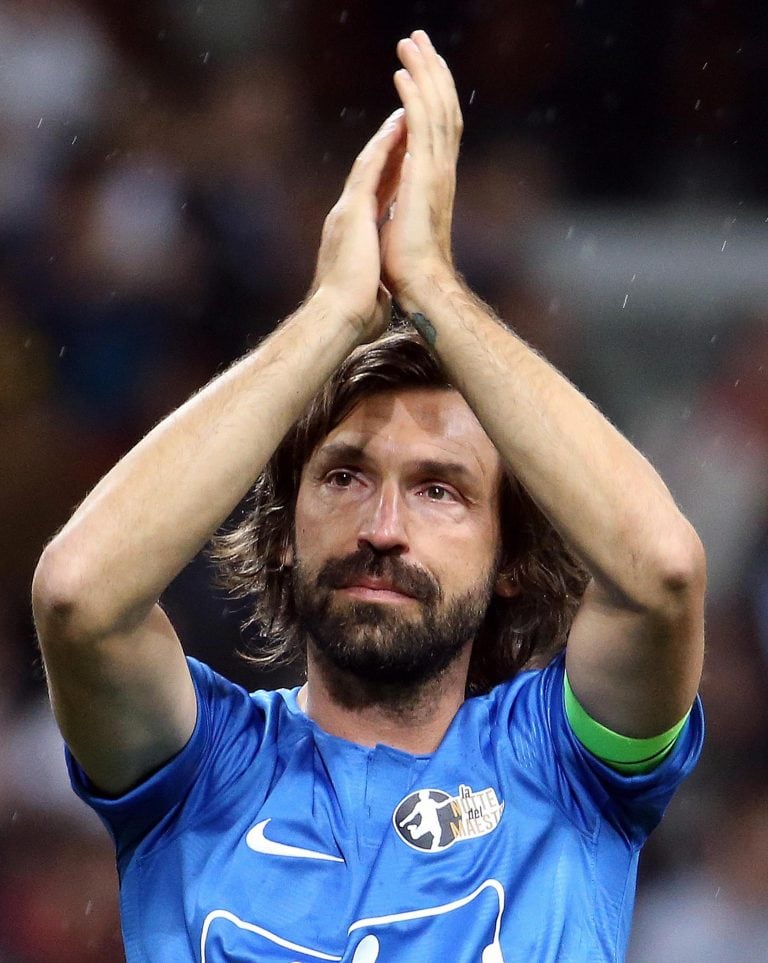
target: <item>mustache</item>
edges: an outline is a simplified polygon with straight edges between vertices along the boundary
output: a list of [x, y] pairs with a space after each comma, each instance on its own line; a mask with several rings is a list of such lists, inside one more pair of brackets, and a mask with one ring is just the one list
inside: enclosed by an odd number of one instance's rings
[[344, 557], [328, 559], [321, 568], [317, 577], [317, 587], [335, 589], [342, 588], [354, 583], [359, 577], [381, 578], [392, 584], [393, 589], [425, 602], [433, 602], [439, 599], [442, 593], [439, 583], [433, 577], [423, 570], [404, 562], [396, 556], [377, 554], [369, 548], [362, 548]]

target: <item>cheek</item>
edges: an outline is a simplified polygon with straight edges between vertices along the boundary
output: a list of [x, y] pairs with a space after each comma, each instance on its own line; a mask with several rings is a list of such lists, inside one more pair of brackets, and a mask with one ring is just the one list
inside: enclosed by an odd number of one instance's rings
[[498, 528], [492, 525], [483, 526], [470, 537], [451, 538], [449, 533], [443, 532], [438, 544], [436, 558], [439, 564], [441, 582], [447, 591], [460, 593], [466, 591], [495, 572], [499, 539]]
[[348, 512], [346, 516], [330, 512], [322, 500], [307, 494], [303, 495], [300, 493], [295, 510], [295, 539], [296, 551], [303, 560], [324, 559], [331, 554], [338, 553], [339, 544], [344, 542], [350, 520]]
[[317, 547], [318, 540], [322, 537], [323, 527], [318, 525], [312, 515], [304, 510], [297, 503], [294, 528], [294, 544], [297, 555], [305, 560], [312, 555], [312, 549]]

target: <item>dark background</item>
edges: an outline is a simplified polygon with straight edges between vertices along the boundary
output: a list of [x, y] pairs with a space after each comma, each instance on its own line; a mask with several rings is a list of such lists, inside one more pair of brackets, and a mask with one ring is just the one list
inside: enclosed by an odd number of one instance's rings
[[[633, 961], [768, 960], [768, 780], [766, 776], [768, 612], [768, 7], [757, 3], [578, 0], [574, 2], [264, 2], [237, 0], [155, 2], [0, 0], [0, 838], [0, 963], [116, 961], [121, 958], [112, 849], [101, 827], [69, 792], [47, 703], [30, 614], [29, 587], [38, 553], [90, 487], [156, 421], [267, 333], [299, 304], [310, 281], [321, 224], [356, 153], [397, 102], [391, 79], [396, 39], [423, 26], [454, 69], [465, 118], [455, 232], [457, 262], [475, 289], [578, 384], [654, 462], [706, 542], [709, 556], [708, 659], [703, 686], [709, 737], [701, 766], [678, 796], [643, 857]], [[188, 650], [249, 687], [287, 682], [289, 677], [258, 678], [236, 655], [241, 611], [209, 587], [210, 567], [201, 556], [173, 584], [164, 601]]]

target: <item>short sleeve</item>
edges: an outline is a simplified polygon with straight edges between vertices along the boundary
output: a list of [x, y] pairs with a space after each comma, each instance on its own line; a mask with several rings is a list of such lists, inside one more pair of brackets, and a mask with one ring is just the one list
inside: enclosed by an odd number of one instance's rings
[[583, 746], [571, 729], [564, 707], [564, 657], [561, 653], [544, 669], [521, 674], [505, 696], [506, 704], [503, 717], [508, 725], [513, 754], [544, 786], [567, 816], [583, 831], [591, 833], [598, 829], [599, 820], [606, 820], [633, 845], [641, 845], [659, 822], [676, 789], [694, 768], [702, 750], [704, 731], [703, 708], [697, 697], [687, 722], [669, 755], [652, 771], [640, 774], [624, 774], [603, 763]]
[[202, 801], [222, 796], [258, 749], [264, 728], [264, 713], [246, 691], [194, 659], [187, 658], [196, 693], [198, 710], [195, 728], [186, 746], [163, 766], [125, 794], [115, 798], [99, 795], [67, 747], [66, 758], [73, 789], [102, 819], [115, 841], [119, 862], [141, 845], [148, 852], [160, 838], [165, 842], [180, 830], [182, 824]]

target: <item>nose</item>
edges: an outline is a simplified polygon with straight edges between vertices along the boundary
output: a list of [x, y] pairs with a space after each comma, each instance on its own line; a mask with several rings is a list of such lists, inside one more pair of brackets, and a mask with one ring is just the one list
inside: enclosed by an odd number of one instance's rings
[[358, 532], [358, 547], [368, 546], [380, 553], [403, 554], [408, 548], [405, 512], [397, 485], [386, 481], [381, 487], [376, 498], [371, 499], [365, 510]]

